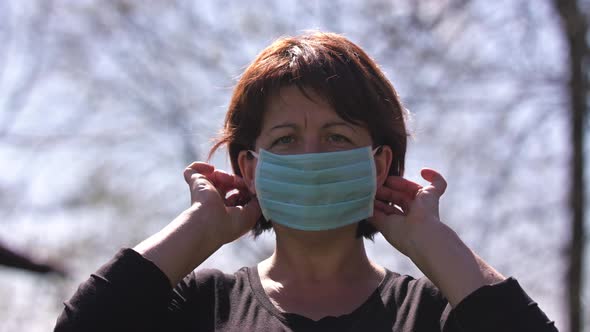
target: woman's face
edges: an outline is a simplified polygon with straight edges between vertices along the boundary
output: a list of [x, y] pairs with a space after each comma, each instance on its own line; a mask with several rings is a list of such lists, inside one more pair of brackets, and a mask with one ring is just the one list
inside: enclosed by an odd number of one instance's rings
[[261, 148], [277, 154], [291, 154], [318, 153], [345, 150], [372, 145], [370, 133], [366, 127], [352, 124], [341, 119], [330, 104], [311, 90], [305, 90], [309, 97], [305, 96], [297, 86], [289, 86], [282, 89], [268, 100], [262, 126], [261, 132], [255, 143], [256, 150]]
[[[372, 145], [371, 135], [366, 127], [352, 124], [343, 120], [335, 111], [330, 104], [311, 90], [306, 91], [310, 98], [305, 95], [295, 85], [283, 88], [268, 100], [260, 134], [255, 143], [255, 150], [264, 149], [276, 154], [292, 154], [319, 153], [353, 149]], [[251, 192], [255, 193], [254, 181], [255, 169], [257, 160], [247, 158], [247, 151], [241, 151], [238, 157], [238, 161], [241, 172]], [[387, 177], [392, 158], [392, 152], [389, 146], [383, 146], [382, 151], [375, 156], [377, 175], [377, 183], [382, 184]]]

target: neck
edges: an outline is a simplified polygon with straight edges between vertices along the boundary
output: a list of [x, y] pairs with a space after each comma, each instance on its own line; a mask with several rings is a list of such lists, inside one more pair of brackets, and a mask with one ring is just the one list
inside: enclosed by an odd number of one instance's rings
[[274, 254], [268, 259], [261, 263], [261, 267], [269, 278], [275, 280], [290, 281], [308, 283], [334, 282], [336, 280], [357, 280], [384, 273], [381, 268], [370, 262], [366, 254], [363, 238], [356, 238], [356, 224], [334, 230], [312, 232], [289, 229], [279, 225], [275, 227], [276, 239], [276, 248]]

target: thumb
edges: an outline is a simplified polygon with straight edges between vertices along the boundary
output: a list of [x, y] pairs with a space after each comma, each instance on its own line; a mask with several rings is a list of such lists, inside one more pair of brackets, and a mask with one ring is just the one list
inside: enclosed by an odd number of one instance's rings
[[443, 195], [446, 190], [447, 186], [447, 182], [441, 174], [434, 170], [429, 168], [423, 168], [421, 171], [421, 176], [430, 183], [430, 186], [423, 189], [435, 192], [439, 197]]
[[383, 225], [387, 224], [398, 223], [403, 222], [405, 219], [404, 213], [397, 208], [389, 206], [379, 201], [375, 201], [374, 208], [373, 217], [368, 218], [368, 222], [381, 231]]

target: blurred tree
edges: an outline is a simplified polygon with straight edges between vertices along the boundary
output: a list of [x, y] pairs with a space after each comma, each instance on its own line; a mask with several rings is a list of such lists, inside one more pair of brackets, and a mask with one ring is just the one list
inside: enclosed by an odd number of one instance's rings
[[[5, 172], [0, 172], [0, 214], [7, 232], [12, 221], [12, 229], [29, 229], [30, 242], [19, 236], [12, 243], [53, 254], [74, 271], [73, 281], [64, 282], [54, 310], [75, 286], [120, 246], [131, 246], [165, 224], [189, 203], [181, 172], [186, 164], [201, 157], [221, 124], [233, 80], [261, 48], [280, 35], [300, 33], [302, 29], [317, 28], [343, 33], [359, 44], [377, 59], [414, 115], [417, 143], [410, 146], [407, 176], [416, 180], [421, 166], [439, 167], [451, 185], [443, 201], [441, 214], [475, 250], [505, 273], [516, 277], [561, 325], [563, 284], [547, 280], [565, 272], [561, 249], [569, 243], [564, 223], [570, 210], [564, 183], [568, 182], [568, 95], [562, 88], [568, 81], [567, 44], [552, 1], [483, 1], [437, 0], [299, 2], [254, 0], [246, 3], [227, 1], [151, 1], [149, 5], [125, 0], [108, 1], [49, 1], [38, 2], [0, 1], [0, 65], [0, 154]], [[271, 237], [263, 241], [243, 240], [213, 258], [215, 264], [225, 270], [254, 263], [272, 250]], [[379, 238], [371, 251], [389, 268], [416, 274], [410, 262], [394, 254]], [[216, 156], [213, 161], [227, 168], [227, 162]]]
[[[0, 100], [0, 109], [3, 110], [0, 125], [0, 140], [4, 137], [18, 118], [20, 112], [26, 105], [35, 85], [40, 80], [43, 64], [42, 52], [40, 52], [35, 59], [30, 59], [31, 66], [26, 67], [23, 71], [17, 74], [16, 84], [7, 85], [3, 92], [5, 97]], [[13, 30], [9, 20], [16, 19], [11, 15], [12, 11], [11, 4], [4, 1], [0, 6], [0, 18], [3, 23], [0, 27], [0, 43], [6, 47], [17, 40], [25, 44], [27, 48], [42, 44], [42, 31], [47, 25], [48, 16], [43, 11], [50, 7], [50, 2], [42, 3], [38, 11], [32, 13], [29, 29], [21, 30]], [[0, 265], [40, 273], [55, 273], [65, 276], [65, 271], [51, 263], [40, 261], [11, 248], [5, 244], [0, 243]], [[12, 54], [5, 48], [5, 52], [0, 52], [0, 78], [4, 78], [4, 74], [8, 72], [6, 64]], [[8, 199], [2, 199], [0, 203], [5, 203], [7, 207], [11, 205]], [[14, 34], [21, 38], [12, 38]], [[8, 187], [5, 183], [1, 185]]]
[[22, 253], [17, 252], [4, 246], [5, 245], [0, 244], [0, 265], [2, 265], [10, 267], [43, 274], [46, 273], [56, 273], [63, 276], [66, 276], [66, 272], [62, 269], [49, 262], [40, 262]]
[[[433, 163], [448, 177], [450, 188], [442, 203], [443, 216], [475, 250], [506, 274], [515, 276], [533, 293], [556, 299], [562, 299], [565, 284], [546, 282], [545, 276], [562, 276], [565, 266], [562, 248], [567, 247], [567, 233], [563, 223], [568, 216], [567, 193], [563, 185], [567, 180], [568, 161], [567, 96], [562, 88], [567, 81], [564, 45], [558, 19], [551, 2], [505, 1], [499, 2], [457, 1], [415, 1], [404, 5], [373, 2], [376, 8], [366, 7], [383, 28], [367, 34], [363, 40], [371, 43], [371, 49], [378, 49], [378, 60], [393, 59], [389, 70], [408, 107], [414, 113], [417, 139], [422, 148], [416, 147], [417, 159]], [[565, 306], [555, 299], [547, 310], [551, 317], [559, 317]], [[549, 307], [541, 298], [537, 298], [543, 308]], [[380, 40], [388, 42], [378, 47]]]
[[584, 318], [583, 311], [584, 277], [584, 259], [586, 232], [584, 225], [585, 217], [585, 152], [585, 139], [584, 130], [587, 126], [588, 74], [588, 18], [575, 0], [555, 0], [555, 5], [562, 21], [563, 31], [566, 40], [569, 53], [569, 82], [567, 90], [569, 97], [569, 118], [571, 130], [570, 142], [571, 146], [571, 154], [569, 203], [571, 210], [571, 229], [570, 242], [568, 250], [569, 258], [569, 264], [567, 272], [568, 290], [568, 304], [570, 332], [579, 332], [583, 330]]

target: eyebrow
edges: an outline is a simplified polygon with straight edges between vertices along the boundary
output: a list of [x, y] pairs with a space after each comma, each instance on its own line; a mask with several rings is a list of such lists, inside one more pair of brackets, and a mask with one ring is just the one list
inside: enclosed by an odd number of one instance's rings
[[291, 128], [295, 129], [298, 127], [295, 124], [291, 123], [284, 123], [273, 127], [270, 129], [268, 130], [271, 131], [278, 129], [287, 128]]
[[330, 122], [322, 126], [322, 129], [325, 129], [336, 126], [345, 126], [351, 129], [352, 131], [356, 132], [355, 128], [349, 124], [348, 123], [339, 121], [340, 122]]
[[[339, 121], [335, 122], [330, 122], [323, 125], [321, 129], [326, 129], [331, 127], [340, 126], [345, 126], [356, 132], [356, 131], [353, 126], [345, 122]], [[275, 126], [270, 129], [269, 128], [269, 132], [277, 129], [288, 128], [296, 129], [297, 125], [293, 123], [284, 123]]]

